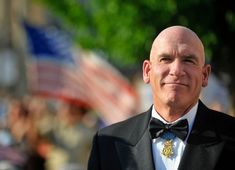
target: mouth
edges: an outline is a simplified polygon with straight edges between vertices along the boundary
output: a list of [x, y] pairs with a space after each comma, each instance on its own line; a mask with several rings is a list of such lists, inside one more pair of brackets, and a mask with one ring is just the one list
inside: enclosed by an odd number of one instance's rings
[[187, 84], [179, 82], [167, 82], [162, 84], [166, 85], [177, 86], [189, 86]]

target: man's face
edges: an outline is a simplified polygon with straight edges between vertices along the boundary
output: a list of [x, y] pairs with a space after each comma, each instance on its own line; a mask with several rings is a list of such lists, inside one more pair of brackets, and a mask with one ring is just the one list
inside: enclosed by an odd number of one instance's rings
[[150, 60], [145, 60], [143, 66], [144, 81], [147, 83], [150, 83], [153, 93], [154, 104], [157, 105], [157, 103], [165, 104], [171, 106], [178, 106], [187, 107], [193, 104], [198, 100], [201, 88], [207, 85], [209, 73], [210, 73], [210, 66], [204, 64], [204, 54], [201, 48], [194, 39], [190, 37], [170, 36], [164, 36], [158, 39], [152, 49], [151, 54]]

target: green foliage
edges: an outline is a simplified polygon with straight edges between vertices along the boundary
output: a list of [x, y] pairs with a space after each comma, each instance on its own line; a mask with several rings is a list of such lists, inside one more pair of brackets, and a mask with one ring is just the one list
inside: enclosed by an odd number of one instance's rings
[[235, 31], [235, 13], [233, 11], [229, 10], [228, 10], [225, 15], [225, 18], [229, 25], [229, 29], [232, 31]]
[[[176, 5], [174, 0], [160, 1], [162, 0], [140, 0], [134, 3], [132, 1], [110, 0], [93, 0], [89, 1], [67, 0], [59, 0], [55, 2], [48, 0], [37, 0], [46, 4], [53, 13], [58, 16], [65, 25], [69, 29], [73, 32], [76, 42], [82, 47], [86, 49], [91, 49], [101, 51], [103, 51], [110, 60], [118, 65], [133, 65], [148, 57], [148, 53], [153, 39], [157, 31], [168, 22], [164, 22], [169, 20], [176, 10]], [[154, 10], [156, 12], [153, 17]], [[156, 22], [158, 26], [154, 26]]]
[[[202, 40], [205, 45], [207, 60], [211, 60], [218, 45], [219, 39], [215, 29], [216, 19], [215, 0], [193, 0], [189, 1], [161, 0], [128, 0], [124, 1], [120, 0], [59, 0], [55, 1], [45, 0], [36, 0], [43, 3], [44, 3], [54, 15], [58, 17], [66, 28], [72, 32], [75, 40], [79, 46], [86, 49], [90, 49], [100, 51], [105, 54], [109, 60], [119, 66], [129, 66], [142, 63], [143, 59], [148, 58], [151, 45], [152, 42], [158, 32], [167, 26], [172, 25], [183, 25], [188, 26], [194, 30], [202, 39]], [[233, 11], [227, 11], [225, 18], [229, 25], [231, 30], [235, 30], [235, 16]]]

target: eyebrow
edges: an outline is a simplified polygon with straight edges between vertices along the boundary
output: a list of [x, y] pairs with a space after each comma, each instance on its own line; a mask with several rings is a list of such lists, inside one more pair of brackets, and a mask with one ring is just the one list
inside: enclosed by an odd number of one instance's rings
[[[187, 55], [183, 55], [180, 57], [190, 59], [194, 59], [198, 61], [199, 58], [195, 55], [194, 54], [191, 54]], [[172, 57], [172, 55], [164, 53], [157, 56], [160, 58], [161, 57]]]
[[192, 55], [184, 55], [181, 57], [189, 59], [194, 59], [198, 61], [199, 59], [196, 55], [190, 54]]
[[[190, 59], [196, 62], [197, 63], [201, 62], [200, 61], [199, 57], [193, 54], [190, 54], [186, 55], [182, 55], [180, 58], [184, 60], [185, 59], [189, 59], [190, 61]], [[157, 58], [167, 57], [168, 58], [173, 58], [172, 55], [166, 53], [162, 53], [162, 54], [157, 55]]]
[[156, 56], [159, 58], [164, 57], [171, 57], [173, 56], [168, 54], [164, 53]]

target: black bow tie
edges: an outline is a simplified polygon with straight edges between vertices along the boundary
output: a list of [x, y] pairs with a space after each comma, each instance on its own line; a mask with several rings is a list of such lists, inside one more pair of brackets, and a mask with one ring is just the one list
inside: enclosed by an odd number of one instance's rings
[[150, 129], [149, 129], [152, 139], [157, 138], [164, 134], [165, 132], [169, 132], [174, 134], [176, 136], [184, 141], [187, 136], [188, 130], [188, 121], [185, 119], [179, 121], [173, 124], [165, 124], [159, 120], [155, 118], [152, 118], [150, 122]]

